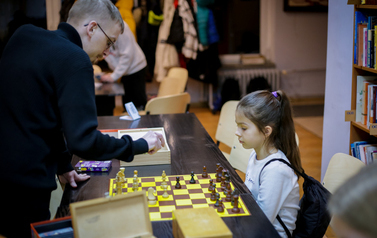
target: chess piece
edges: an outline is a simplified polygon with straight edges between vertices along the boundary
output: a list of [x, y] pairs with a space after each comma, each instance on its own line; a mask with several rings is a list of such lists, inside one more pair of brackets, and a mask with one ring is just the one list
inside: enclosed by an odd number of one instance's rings
[[191, 177], [190, 184], [195, 184], [196, 182], [194, 178], [194, 173], [195, 172], [191, 171]]
[[125, 170], [125, 168], [123, 167], [121, 167], [119, 172], [117, 173], [116, 177], [116, 181], [118, 181], [118, 180], [123, 183], [126, 181], [124, 172]]
[[226, 188], [225, 183], [225, 181], [226, 177], [225, 179], [224, 174], [221, 178], [221, 189], [223, 192]]
[[217, 212], [221, 213], [225, 211], [224, 210], [222, 199], [220, 199], [219, 202], [218, 206], [219, 205], [217, 209]]
[[176, 183], [175, 187], [176, 189], [180, 189], [181, 188], [180, 181], [179, 183], [180, 179], [178, 175], [176, 178]]
[[231, 204], [233, 207], [234, 203], [234, 195], [239, 195], [239, 190], [236, 188], [235, 187], [231, 194]]
[[222, 172], [223, 168], [218, 162], [219, 166], [216, 170], [216, 182], [221, 182]]
[[169, 196], [168, 192], [167, 194], [167, 190], [165, 187], [164, 192], [162, 195], [163, 198], [168, 198]]
[[209, 183], [208, 191], [212, 191], [213, 189], [213, 180], [211, 179], [210, 178]]
[[214, 205], [215, 207], [219, 207], [219, 203], [220, 197], [219, 193], [216, 193], [216, 203]]
[[238, 207], [238, 203], [239, 195], [235, 195], [233, 196], [234, 200], [234, 204], [233, 207], [232, 212], [237, 213], [241, 212], [240, 211], [240, 209]]
[[162, 189], [166, 189], [165, 188], [167, 189], [168, 186], [166, 180], [166, 174], [164, 170], [163, 171], [162, 176], [162, 180], [161, 185], [160, 185]]
[[148, 203], [151, 205], [155, 205], [157, 200], [156, 201], [156, 196], [154, 194], [155, 190], [151, 187], [149, 187], [148, 190]]
[[116, 184], [116, 190], [117, 190], [116, 194], [118, 195], [122, 194], [122, 188], [123, 182], [119, 181], [117, 181]]
[[203, 171], [202, 176], [203, 178], [207, 178], [208, 176], [207, 170], [205, 165], [204, 167], [203, 165]]
[[212, 190], [211, 196], [210, 199], [212, 201], [216, 201], [216, 190]]
[[133, 186], [132, 187], [133, 191], [137, 191], [139, 186], [138, 178], [136, 177], [134, 177], [133, 180]]

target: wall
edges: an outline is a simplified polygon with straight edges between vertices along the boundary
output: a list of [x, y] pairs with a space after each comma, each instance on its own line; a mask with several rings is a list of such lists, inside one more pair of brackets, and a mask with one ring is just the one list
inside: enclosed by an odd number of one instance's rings
[[350, 127], [349, 122], [344, 122], [345, 110], [350, 110], [351, 106], [351, 94], [353, 47], [353, 5], [347, 5], [345, 0], [330, 0], [329, 10], [327, 56], [326, 88], [325, 93], [324, 125], [323, 130], [322, 157], [321, 179], [323, 179], [325, 173], [329, 162], [332, 156], [336, 153], [340, 152], [349, 154], [349, 143]]
[[323, 97], [325, 90], [326, 52], [327, 28], [327, 13], [307, 12], [283, 12], [283, 0], [263, 0], [261, 3], [261, 53], [277, 65], [275, 66], [287, 74], [282, 74], [281, 87], [290, 97]]

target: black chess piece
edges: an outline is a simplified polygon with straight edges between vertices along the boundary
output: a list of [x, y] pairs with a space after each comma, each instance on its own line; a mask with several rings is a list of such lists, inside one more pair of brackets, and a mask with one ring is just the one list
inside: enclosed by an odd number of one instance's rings
[[196, 182], [194, 178], [194, 173], [195, 172], [191, 171], [191, 177], [190, 184], [195, 184]]
[[217, 212], [221, 213], [225, 211], [224, 210], [222, 199], [219, 200], [219, 205], [217, 209]]
[[176, 189], [180, 189], [181, 188], [180, 181], [179, 183], [180, 179], [178, 175], [176, 178], [176, 183], [175, 187]]
[[219, 207], [219, 203], [220, 197], [219, 193], [216, 193], [216, 203], [214, 205], [215, 207]]
[[240, 209], [238, 207], [238, 203], [239, 195], [235, 195], [233, 196], [234, 198], [234, 203], [233, 207], [232, 212], [237, 213], [241, 212], [240, 211]]
[[209, 183], [208, 191], [212, 191], [213, 189], [213, 180], [211, 179], [210, 178]]

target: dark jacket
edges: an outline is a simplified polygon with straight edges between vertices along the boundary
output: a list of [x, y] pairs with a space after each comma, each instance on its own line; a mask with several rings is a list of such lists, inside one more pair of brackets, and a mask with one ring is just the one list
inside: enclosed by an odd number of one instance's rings
[[9, 183], [30, 188], [51, 189], [56, 188], [55, 173], [61, 174], [72, 170], [71, 159], [71, 154], [75, 154], [86, 160], [107, 160], [113, 158], [117, 158], [124, 161], [132, 161], [134, 154], [147, 152], [148, 146], [144, 138], [134, 142], [128, 135], [118, 139], [104, 135], [97, 130], [97, 122], [92, 65], [88, 56], [82, 48], [82, 43], [78, 33], [72, 26], [66, 23], [61, 23], [57, 31], [49, 31], [30, 25], [21, 26], [11, 38], [4, 50], [0, 63], [0, 135], [1, 139], [0, 148], [0, 183]]

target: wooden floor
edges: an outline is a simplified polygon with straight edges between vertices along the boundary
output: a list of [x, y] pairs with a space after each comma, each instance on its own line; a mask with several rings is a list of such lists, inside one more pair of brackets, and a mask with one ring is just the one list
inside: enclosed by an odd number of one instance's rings
[[[321, 177], [321, 161], [322, 143], [322, 139], [308, 131], [296, 124], [295, 128], [297, 134], [299, 138], [299, 146], [301, 155], [302, 165], [306, 173], [319, 181], [320, 181]], [[219, 118], [219, 112], [213, 114], [209, 108], [204, 106], [197, 106], [191, 105], [190, 109], [190, 113], [195, 113], [199, 120], [212, 138], [216, 143], [215, 135]], [[327, 238], [331, 238], [336, 237], [330, 226], [326, 233]], [[220, 145], [219, 149], [225, 152], [230, 153], [230, 148], [225, 145], [221, 144]], [[119, 115], [123, 109], [118, 106], [114, 111], [114, 115]], [[302, 185], [303, 179], [299, 179], [300, 187], [300, 195], [302, 195]], [[244, 180], [244, 174], [241, 174], [241, 176]], [[116, 104], [120, 105], [118, 101]]]

